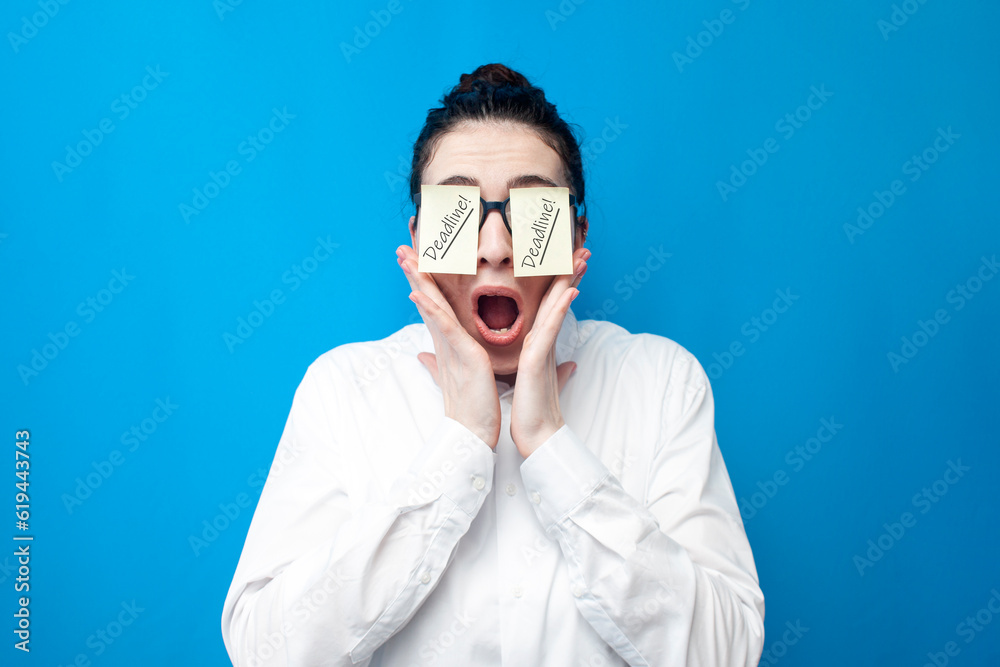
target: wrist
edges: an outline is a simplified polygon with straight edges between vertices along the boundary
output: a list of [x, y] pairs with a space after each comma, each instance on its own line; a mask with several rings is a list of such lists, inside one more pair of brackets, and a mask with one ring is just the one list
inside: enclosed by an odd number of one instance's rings
[[523, 458], [527, 458], [550, 439], [565, 423], [560, 417], [559, 423], [542, 425], [531, 433], [519, 436], [514, 442]]
[[488, 446], [492, 449], [495, 449], [499, 438], [499, 424], [486, 424], [480, 423], [475, 420], [469, 419], [459, 415], [452, 416], [448, 415], [453, 419], [461, 424], [484, 442]]

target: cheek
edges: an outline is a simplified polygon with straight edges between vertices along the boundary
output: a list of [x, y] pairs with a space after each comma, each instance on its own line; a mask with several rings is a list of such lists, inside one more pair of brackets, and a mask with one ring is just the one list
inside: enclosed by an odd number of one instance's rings
[[538, 311], [543, 297], [556, 277], [544, 276], [530, 279], [531, 281], [522, 293], [529, 304], [527, 308], [534, 315]]
[[458, 308], [466, 301], [466, 296], [461, 287], [452, 276], [445, 274], [433, 274], [436, 283], [442, 294], [457, 314], [465, 308]]
[[543, 276], [536, 278], [537, 282], [533, 286], [534, 294], [539, 301], [554, 282], [557, 276]]

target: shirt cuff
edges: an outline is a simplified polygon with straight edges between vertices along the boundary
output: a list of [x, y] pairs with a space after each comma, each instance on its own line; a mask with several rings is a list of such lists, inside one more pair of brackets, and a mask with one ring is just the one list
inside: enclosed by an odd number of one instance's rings
[[461, 423], [448, 417], [443, 417], [441, 422], [428, 437], [423, 447], [410, 464], [411, 483], [405, 491], [404, 505], [409, 509], [422, 506], [445, 495], [469, 516], [475, 516], [486, 495], [491, 491], [496, 454], [485, 442]]
[[546, 531], [561, 521], [578, 505], [593, 494], [595, 490], [611, 473], [595, 454], [588, 449], [579, 437], [565, 424], [523, 462], [520, 467], [521, 477], [540, 522]]

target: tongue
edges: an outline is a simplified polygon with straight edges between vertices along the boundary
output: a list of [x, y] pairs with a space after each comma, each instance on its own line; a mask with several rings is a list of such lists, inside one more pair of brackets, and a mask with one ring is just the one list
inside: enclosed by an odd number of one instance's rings
[[479, 316], [490, 329], [498, 329], [509, 328], [517, 318], [518, 312], [516, 303], [511, 297], [497, 296], [481, 296], [479, 300]]

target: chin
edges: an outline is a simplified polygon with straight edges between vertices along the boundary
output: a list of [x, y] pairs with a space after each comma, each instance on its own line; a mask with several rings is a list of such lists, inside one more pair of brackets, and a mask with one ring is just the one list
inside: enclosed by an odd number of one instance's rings
[[508, 349], [501, 352], [491, 352], [490, 357], [492, 368], [495, 375], [511, 375], [517, 372], [520, 350], [520, 346], [515, 350]]

